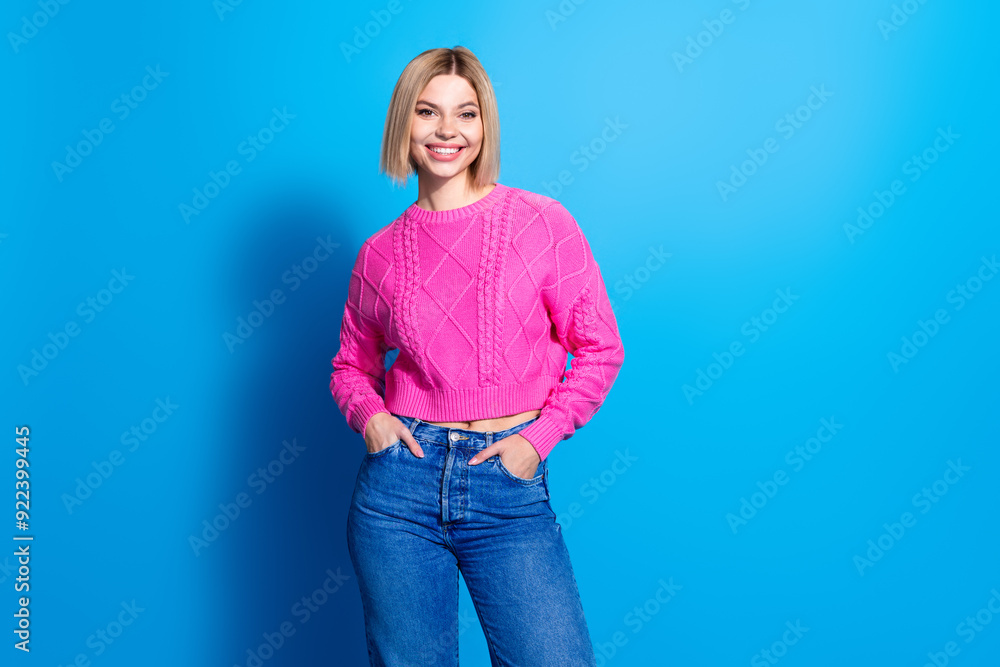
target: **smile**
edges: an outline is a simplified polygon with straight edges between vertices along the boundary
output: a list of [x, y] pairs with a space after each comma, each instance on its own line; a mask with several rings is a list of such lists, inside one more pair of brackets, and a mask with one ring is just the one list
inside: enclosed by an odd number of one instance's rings
[[432, 158], [438, 161], [450, 161], [456, 159], [466, 147], [452, 147], [450, 148], [425, 146], [432, 157]]

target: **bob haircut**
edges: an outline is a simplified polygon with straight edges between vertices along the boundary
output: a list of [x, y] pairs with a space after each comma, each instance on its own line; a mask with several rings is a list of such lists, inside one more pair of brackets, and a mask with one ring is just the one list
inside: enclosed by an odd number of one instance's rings
[[410, 154], [410, 135], [415, 106], [418, 98], [430, 80], [437, 75], [450, 74], [464, 77], [476, 92], [484, 134], [482, 146], [479, 154], [469, 167], [474, 186], [480, 188], [498, 179], [500, 166], [500, 132], [497, 106], [493, 87], [481, 63], [468, 48], [457, 46], [452, 49], [436, 48], [424, 51], [407, 64], [396, 83], [390, 102], [385, 124], [381, 150], [380, 173], [385, 173], [398, 185], [405, 187], [408, 177], [416, 171], [416, 165]]

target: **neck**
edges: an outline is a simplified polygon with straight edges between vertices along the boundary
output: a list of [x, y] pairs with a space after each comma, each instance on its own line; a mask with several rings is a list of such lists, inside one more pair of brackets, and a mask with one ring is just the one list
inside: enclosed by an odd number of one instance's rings
[[464, 207], [480, 199], [490, 192], [495, 186], [494, 182], [487, 184], [481, 188], [476, 188], [466, 169], [464, 176], [460, 174], [448, 179], [439, 179], [419, 173], [419, 189], [417, 205], [428, 211], [440, 211]]

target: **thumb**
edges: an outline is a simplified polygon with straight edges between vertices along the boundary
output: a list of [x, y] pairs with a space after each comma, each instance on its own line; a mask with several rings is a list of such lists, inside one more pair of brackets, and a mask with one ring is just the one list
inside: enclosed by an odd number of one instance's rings
[[424, 453], [421, 447], [408, 429], [404, 426], [402, 431], [397, 435], [408, 447], [413, 454], [419, 458], [424, 458]]
[[475, 465], [488, 459], [498, 453], [498, 446], [494, 444], [483, 449], [476, 453], [469, 461], [469, 465]]

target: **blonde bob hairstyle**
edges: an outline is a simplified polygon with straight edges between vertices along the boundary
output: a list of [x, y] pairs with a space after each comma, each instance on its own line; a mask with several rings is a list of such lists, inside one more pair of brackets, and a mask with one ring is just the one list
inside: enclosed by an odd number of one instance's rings
[[474, 187], [478, 189], [497, 180], [500, 166], [500, 134], [497, 105], [493, 87], [481, 63], [469, 49], [461, 46], [451, 48], [435, 48], [424, 51], [407, 64], [396, 83], [390, 102], [385, 124], [381, 150], [380, 173], [385, 173], [398, 185], [405, 187], [408, 177], [416, 171], [416, 165], [410, 154], [410, 131], [417, 99], [432, 78], [445, 73], [464, 77], [476, 92], [484, 133], [481, 151], [469, 168]]

